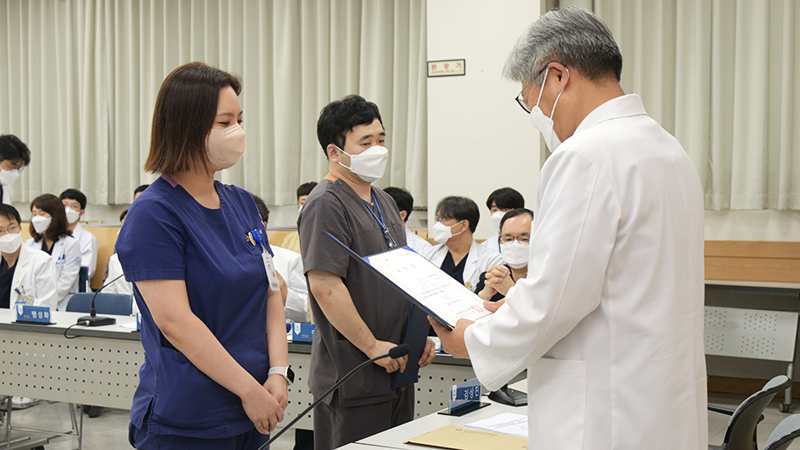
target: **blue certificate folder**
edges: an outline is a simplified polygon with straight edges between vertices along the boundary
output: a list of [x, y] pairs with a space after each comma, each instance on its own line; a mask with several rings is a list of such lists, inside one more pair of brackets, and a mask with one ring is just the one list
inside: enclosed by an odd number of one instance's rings
[[[419, 368], [419, 361], [424, 350], [430, 325], [427, 319], [428, 313], [417, 306], [417, 308], [413, 308], [407, 323], [404, 335], [403, 343], [408, 344], [410, 348], [408, 356], [408, 361], [404, 372], [395, 372], [392, 383], [392, 390], [417, 381]], [[326, 232], [327, 235], [343, 248], [355, 259], [368, 267], [371, 272], [381, 279], [388, 283], [404, 296], [416, 304], [418, 303], [409, 295], [404, 291], [398, 287], [372, 266], [368, 261], [368, 257], [363, 258], [332, 235]]]

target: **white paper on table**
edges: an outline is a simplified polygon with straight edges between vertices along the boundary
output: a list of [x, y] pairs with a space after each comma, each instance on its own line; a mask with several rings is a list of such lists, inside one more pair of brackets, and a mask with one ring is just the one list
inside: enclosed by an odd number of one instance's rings
[[406, 248], [399, 248], [364, 258], [370, 265], [411, 296], [424, 308], [453, 328], [459, 319], [466, 319], [475, 321], [491, 314], [488, 310], [483, 307], [483, 301], [480, 297], [417, 253]]
[[118, 322], [119, 327], [122, 328], [127, 329], [136, 330], [136, 321], [132, 321], [134, 322]]
[[490, 418], [464, 425], [471, 428], [499, 433], [513, 435], [528, 438], [528, 420], [527, 415], [523, 415], [511, 413], [502, 413]]

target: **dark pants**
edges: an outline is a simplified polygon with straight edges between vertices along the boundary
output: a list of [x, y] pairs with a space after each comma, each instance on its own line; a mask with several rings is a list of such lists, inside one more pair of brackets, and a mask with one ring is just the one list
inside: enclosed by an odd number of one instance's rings
[[250, 431], [233, 437], [217, 439], [203, 439], [172, 435], [147, 433], [147, 420], [145, 420], [142, 430], [131, 424], [129, 426], [129, 441], [133, 447], [139, 450], [181, 450], [185, 449], [198, 450], [256, 450], [269, 439], [269, 435], [263, 435], [254, 429]]
[[359, 406], [343, 407], [337, 392], [332, 400], [330, 405], [323, 403], [317, 406], [313, 414], [314, 426], [314, 444], [315, 450], [330, 450], [348, 444], [413, 420], [415, 384], [410, 384], [394, 390], [395, 398], [384, 402]]

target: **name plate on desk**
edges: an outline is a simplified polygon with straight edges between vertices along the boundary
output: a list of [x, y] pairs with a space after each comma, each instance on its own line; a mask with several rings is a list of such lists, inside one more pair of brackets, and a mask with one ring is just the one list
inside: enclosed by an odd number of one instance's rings
[[15, 305], [17, 312], [17, 322], [28, 322], [50, 324], [51, 322], [51, 312], [49, 307], [39, 306], [32, 306], [18, 301]]
[[316, 327], [315, 324], [303, 323], [293, 323], [292, 326], [292, 342], [312, 342], [313, 336], [314, 331]]
[[452, 386], [451, 387], [450, 397], [447, 412], [451, 414], [455, 414], [464, 410], [469, 410], [480, 405], [481, 387], [480, 382], [475, 378]]

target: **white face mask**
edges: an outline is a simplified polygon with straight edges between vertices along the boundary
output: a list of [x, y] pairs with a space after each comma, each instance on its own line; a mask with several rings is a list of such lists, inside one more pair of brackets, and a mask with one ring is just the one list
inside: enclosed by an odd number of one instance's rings
[[65, 207], [65, 210], [67, 218], [67, 222], [70, 224], [74, 223], [79, 219], [80, 215], [80, 213], [69, 207]]
[[[538, 129], [542, 134], [548, 148], [550, 152], [553, 152], [561, 143], [553, 128], [553, 122], [552, 118], [554, 115], [555, 109], [563, 89], [558, 95], [553, 106], [550, 117], [545, 116], [539, 106], [539, 105], [546, 82], [549, 67], [545, 69], [544, 82], [540, 89], [540, 91], [536, 106], [530, 111], [530, 122], [534, 128]], [[565, 68], [567, 71], [567, 76], [569, 76], [569, 71]]]
[[340, 161], [338, 163], [360, 177], [364, 182], [371, 183], [381, 178], [384, 174], [388, 159], [388, 148], [376, 145], [369, 148], [360, 154], [352, 155], [337, 147], [336, 148], [343, 153], [350, 156], [350, 167], [346, 166]]
[[505, 263], [515, 269], [520, 269], [528, 265], [530, 254], [529, 250], [530, 244], [528, 243], [523, 243], [518, 240], [515, 240], [509, 243], [501, 243], [501, 254]]
[[501, 211], [497, 211], [491, 214], [491, 222], [493, 227], [498, 234], [500, 231], [500, 226], [502, 219], [506, 213], [507, 212]]
[[0, 238], [0, 252], [3, 253], [10, 254], [16, 252], [20, 247], [22, 241], [20, 233], [8, 233], [1, 237]]
[[16, 182], [20, 175], [19, 171], [15, 169], [10, 171], [2, 169], [0, 172], [0, 183], [4, 186], [11, 186]]
[[31, 222], [34, 228], [37, 233], [42, 234], [47, 230], [52, 220], [52, 218], [41, 216], [35, 216], [31, 218]]
[[212, 129], [207, 139], [207, 155], [211, 163], [221, 169], [227, 169], [238, 163], [242, 157], [246, 147], [246, 135], [242, 127], [237, 123], [224, 129]]
[[433, 229], [433, 237], [436, 242], [441, 244], [445, 244], [451, 237], [461, 234], [464, 231], [454, 234], [456, 235], [452, 234], [451, 228], [455, 226], [464, 221], [462, 220], [451, 226], [447, 226], [442, 223], [438, 221], [434, 224]]

